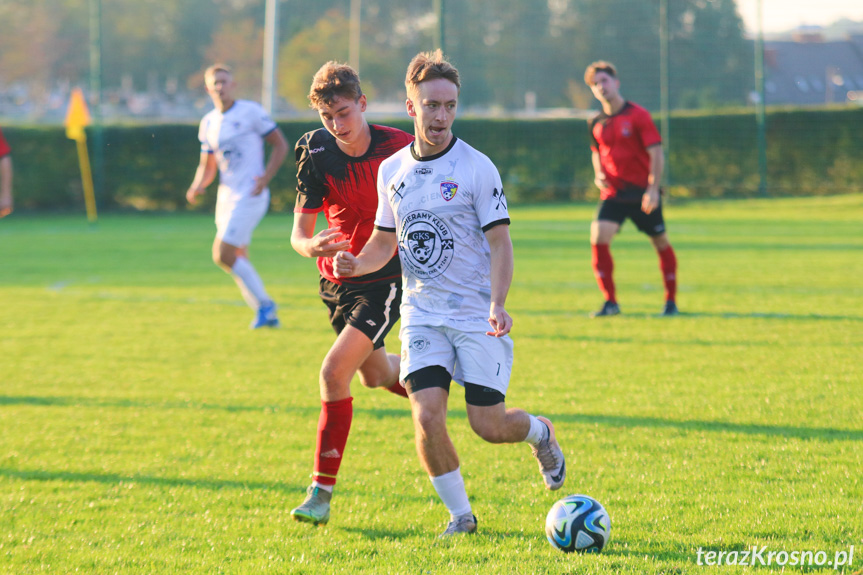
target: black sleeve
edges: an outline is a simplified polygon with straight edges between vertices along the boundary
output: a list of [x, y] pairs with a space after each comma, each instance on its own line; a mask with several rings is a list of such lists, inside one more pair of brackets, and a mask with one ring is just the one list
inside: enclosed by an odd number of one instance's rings
[[295, 147], [295, 159], [297, 167], [297, 193], [295, 211], [314, 212], [318, 211], [322, 206], [327, 193], [327, 189], [323, 178], [315, 166], [310, 150], [310, 139], [308, 133], [298, 141]]
[[594, 148], [598, 148], [599, 144], [594, 135], [594, 128], [597, 123], [600, 119], [600, 115], [596, 115], [588, 120], [589, 136], [590, 134], [591, 146]]

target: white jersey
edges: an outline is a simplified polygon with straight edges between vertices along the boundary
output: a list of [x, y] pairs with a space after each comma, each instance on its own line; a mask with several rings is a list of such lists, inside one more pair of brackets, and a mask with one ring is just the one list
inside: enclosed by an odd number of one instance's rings
[[378, 208], [375, 227], [396, 232], [403, 277], [403, 296], [401, 310], [402, 328], [412, 325], [449, 326], [465, 331], [487, 331], [491, 296], [491, 265], [490, 248], [484, 232], [496, 225], [509, 223], [508, 209], [499, 173], [489, 158], [454, 136], [451, 145], [440, 154], [424, 158], [415, 157], [413, 145], [403, 148], [381, 164], [378, 176]]
[[[264, 174], [264, 138], [278, 127], [259, 103], [245, 100], [237, 100], [224, 113], [217, 109], [212, 110], [203, 117], [199, 129], [199, 137], [202, 152], [215, 154], [219, 169], [219, 199], [235, 202], [249, 196], [255, 184], [255, 178]], [[267, 190], [262, 195], [266, 196]]]

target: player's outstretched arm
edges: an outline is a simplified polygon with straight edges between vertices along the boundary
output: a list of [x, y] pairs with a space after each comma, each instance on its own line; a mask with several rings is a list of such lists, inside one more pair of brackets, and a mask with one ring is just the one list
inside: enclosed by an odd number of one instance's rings
[[356, 256], [347, 251], [339, 252], [334, 259], [334, 269], [336, 277], [353, 277], [365, 275], [378, 270], [386, 264], [392, 257], [397, 245], [397, 238], [394, 232], [375, 229], [360, 253]]
[[218, 166], [214, 154], [205, 152], [201, 152], [200, 159], [193, 181], [186, 194], [187, 201], [192, 204], [196, 203], [197, 197], [204, 194], [207, 188], [214, 180], [218, 170]]
[[505, 304], [509, 289], [513, 278], [514, 264], [513, 248], [509, 232], [509, 224], [500, 224], [484, 232], [489, 243], [491, 255], [491, 300], [489, 320], [492, 330], [485, 333], [497, 337], [502, 337], [511, 331], [513, 321], [510, 315], [505, 311]]
[[339, 229], [329, 228], [315, 234], [316, 213], [294, 213], [294, 220], [291, 238], [292, 247], [301, 255], [307, 257], [320, 257], [331, 258], [341, 251], [348, 250], [350, 246], [350, 241], [340, 239], [344, 236]]

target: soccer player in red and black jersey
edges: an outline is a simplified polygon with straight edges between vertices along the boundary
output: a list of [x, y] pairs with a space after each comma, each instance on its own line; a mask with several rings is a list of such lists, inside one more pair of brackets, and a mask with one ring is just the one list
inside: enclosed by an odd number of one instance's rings
[[662, 314], [666, 316], [677, 315], [678, 311], [675, 301], [677, 261], [674, 251], [668, 240], [662, 209], [660, 184], [664, 162], [660, 136], [650, 115], [645, 109], [624, 99], [620, 94], [620, 84], [615, 67], [611, 63], [600, 61], [589, 64], [583, 78], [602, 105], [602, 112], [590, 120], [592, 160], [595, 173], [595, 182], [601, 191], [599, 211], [591, 227], [592, 262], [595, 275], [605, 300], [601, 309], [591, 315], [595, 317], [616, 315], [620, 313], [613, 277], [613, 262], [610, 250], [611, 241], [627, 217], [631, 219], [638, 229], [649, 236], [659, 256], [659, 264], [665, 287], [665, 303]]
[[[413, 141], [413, 136], [398, 129], [368, 124], [363, 115], [368, 101], [362, 92], [358, 75], [350, 66], [329, 61], [315, 74], [309, 96], [311, 107], [317, 110], [324, 127], [302, 136], [295, 147], [298, 185], [291, 242], [295, 250], [303, 256], [316, 258], [320, 276], [320, 296], [329, 309], [330, 321], [338, 336], [322, 364], [319, 381], [322, 406], [318, 427], [313, 480], [304, 503], [290, 513], [297, 520], [316, 524], [328, 522], [331, 496], [350, 430], [353, 410], [350, 383], [356, 372], [365, 387], [382, 387], [407, 398], [406, 390], [399, 382], [399, 356], [385, 352], [384, 338], [398, 319], [402, 293], [401, 270], [397, 251], [382, 269], [361, 277], [337, 278], [333, 272], [333, 257], [340, 251], [360, 252], [372, 233], [378, 200], [376, 184], [379, 164], [384, 160]], [[315, 234], [316, 218], [323, 211], [327, 221], [327, 229]]]

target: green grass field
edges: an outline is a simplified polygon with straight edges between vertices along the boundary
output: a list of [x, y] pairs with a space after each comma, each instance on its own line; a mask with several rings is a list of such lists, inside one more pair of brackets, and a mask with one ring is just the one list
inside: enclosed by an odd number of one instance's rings
[[[268, 216], [256, 234], [252, 257], [280, 306], [284, 329], [255, 332], [246, 329], [251, 317], [231, 279], [210, 263], [211, 215], [105, 215], [92, 228], [82, 216], [13, 214], [0, 225], [0, 573], [699, 573], [697, 550], [730, 552], [765, 546], [768, 551], [824, 551], [829, 559], [855, 545], [854, 563], [838, 572], [863, 572], [863, 195], [824, 198], [672, 204], [665, 211], [679, 263], [681, 317], [661, 319], [662, 291], [656, 255], [629, 223], [614, 244], [618, 296], [625, 315], [599, 321], [586, 316], [602, 302], [590, 268], [588, 229], [594, 206], [521, 207], [512, 210], [517, 271], [507, 308], [515, 319], [516, 365], [507, 403], [553, 419], [567, 457], [568, 479], [562, 492], [545, 491], [527, 445], [496, 446], [483, 443], [468, 429], [461, 388], [453, 387], [449, 424], [480, 528], [474, 537], [437, 541], [448, 517], [417, 461], [406, 400], [354, 384], [354, 422], [328, 527], [293, 523], [288, 512], [302, 500], [311, 470], [319, 403], [316, 379], [320, 362], [334, 337], [317, 294], [316, 266], [291, 251], [289, 216]], [[605, 505], [612, 518], [612, 541], [600, 556], [565, 555], [550, 547], [543, 534], [544, 517], [556, 498], [577, 492], [592, 495]], [[787, 567], [791, 572], [834, 571], [824, 567]], [[721, 573], [751, 572], [751, 568], [723, 566]], [[755, 571], [780, 572], [776, 563]]]

